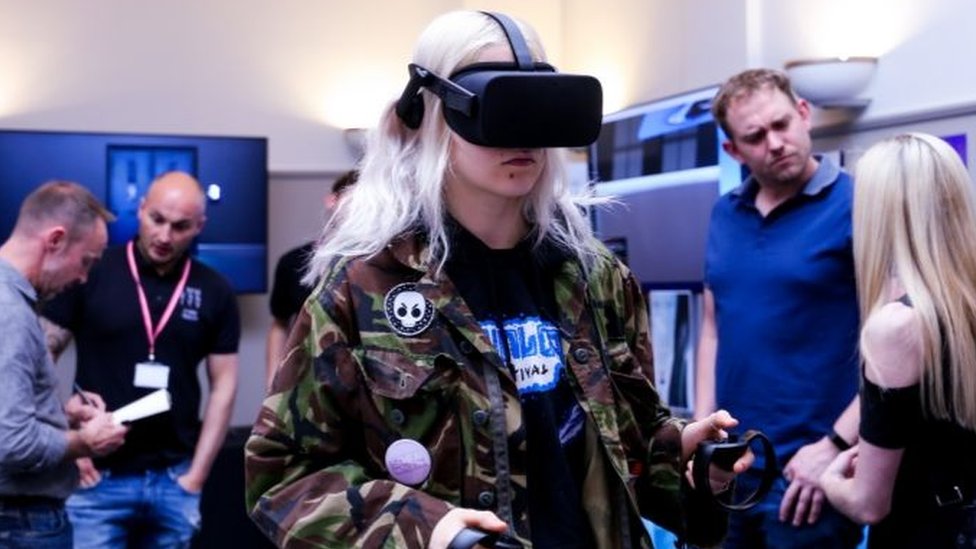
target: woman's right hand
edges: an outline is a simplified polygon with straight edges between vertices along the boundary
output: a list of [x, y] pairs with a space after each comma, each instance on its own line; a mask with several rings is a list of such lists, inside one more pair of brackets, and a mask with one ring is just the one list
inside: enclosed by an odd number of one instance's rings
[[508, 528], [507, 524], [490, 511], [481, 511], [464, 508], [455, 508], [448, 512], [436, 525], [432, 533], [428, 549], [446, 549], [461, 530], [467, 527], [489, 532], [504, 533]]

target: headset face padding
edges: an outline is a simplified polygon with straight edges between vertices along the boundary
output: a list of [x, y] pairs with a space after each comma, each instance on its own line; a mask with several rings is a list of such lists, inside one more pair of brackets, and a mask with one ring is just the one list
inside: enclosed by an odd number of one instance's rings
[[598, 136], [602, 121], [602, 88], [598, 80], [590, 76], [557, 73], [549, 64], [525, 62], [531, 58], [515, 23], [502, 14], [488, 14], [501, 24], [505, 30], [518, 63], [480, 63], [467, 66], [445, 79], [417, 65], [410, 65], [411, 78], [396, 105], [396, 113], [408, 128], [418, 129], [425, 113], [421, 91], [425, 89], [441, 98], [443, 115], [449, 127], [466, 141], [483, 146], [505, 148], [578, 147], [590, 145]]

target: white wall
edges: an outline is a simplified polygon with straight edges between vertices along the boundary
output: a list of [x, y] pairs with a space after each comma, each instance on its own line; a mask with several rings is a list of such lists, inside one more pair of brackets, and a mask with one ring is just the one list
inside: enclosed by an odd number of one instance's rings
[[178, 0], [162, 3], [98, 0], [94, 2], [0, 0], [0, 126], [16, 128], [253, 135], [270, 137], [270, 170], [338, 173], [352, 164], [340, 129], [370, 123], [384, 102], [398, 94], [404, 82], [406, 61], [418, 32], [436, 14], [459, 7], [501, 9], [531, 21], [539, 30], [555, 63], [565, 70], [594, 73], [605, 82], [608, 110], [719, 82], [734, 72], [755, 64], [779, 67], [790, 58], [866, 53], [881, 55], [879, 71], [867, 92], [874, 100], [862, 117], [869, 118], [976, 100], [976, 74], [964, 65], [976, 16], [976, 4], [968, 0], [597, 0], [417, 0], [412, 2], [299, 0], [273, 4], [259, 0]]
[[564, 12], [564, 54], [568, 65], [575, 70], [596, 75], [604, 85], [606, 113], [615, 111], [627, 106], [718, 83], [746, 65], [745, 0], [566, 0]]
[[[39, 0], [0, 0], [0, 128], [268, 136], [270, 145], [269, 234], [272, 257], [314, 234], [321, 215], [317, 208], [329, 182], [354, 162], [342, 136], [342, 128], [369, 125], [385, 102], [401, 92], [413, 43], [423, 26], [438, 13], [457, 8], [498, 9], [528, 20], [539, 30], [552, 61], [564, 71], [593, 73], [604, 81], [607, 111], [719, 82], [750, 65], [781, 67], [788, 58], [867, 53], [881, 55], [879, 71], [867, 91], [874, 101], [861, 115], [862, 121], [976, 101], [976, 74], [966, 63], [976, 22], [976, 4], [967, 0], [536, 0], [414, 0], [409, 2], [313, 0], [266, 1], [260, 0], [174, 0], [166, 2]], [[244, 325], [242, 348], [242, 389], [234, 415], [234, 424], [249, 424], [259, 404], [268, 311], [266, 295], [241, 297]], [[841, 47], [859, 48], [848, 52], [830, 51]]]
[[372, 124], [383, 104], [400, 93], [406, 79], [406, 64], [419, 31], [437, 14], [462, 7], [501, 8], [530, 20], [541, 20], [539, 31], [559, 49], [559, 19], [558, 0], [527, 3], [510, 1], [414, 0], [409, 2], [300, 0], [269, 2], [261, 0], [177, 0], [165, 2], [38, 0], [0, 0], [0, 125], [10, 128], [246, 135], [270, 137], [270, 168], [274, 171], [342, 171], [353, 162], [342, 139], [342, 128]]
[[968, 61], [974, 46], [973, 32], [976, 27], [976, 3], [966, 0], [791, 0], [786, 2], [765, 0], [763, 4], [763, 61], [770, 66], [782, 66], [787, 59], [844, 55], [875, 55], [881, 57], [877, 72], [865, 95], [873, 100], [860, 119], [868, 120], [976, 101], [976, 72], [970, 69]]
[[393, 95], [403, 83], [406, 62], [419, 29], [436, 14], [458, 6], [457, 0], [424, 0], [407, 2], [294, 0], [283, 2], [248, 0], [133, 2], [122, 0], [75, 2], [68, 0], [1, 0], [0, 9], [0, 123], [6, 127], [206, 134], [257, 135], [269, 137], [271, 170], [342, 170], [352, 162], [340, 135], [343, 125], [362, 124], [351, 101], [380, 101]]

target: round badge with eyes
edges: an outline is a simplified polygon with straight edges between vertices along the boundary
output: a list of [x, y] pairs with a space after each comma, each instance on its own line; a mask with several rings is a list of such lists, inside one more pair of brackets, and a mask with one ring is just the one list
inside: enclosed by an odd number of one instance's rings
[[401, 336], [414, 336], [419, 334], [429, 327], [433, 319], [433, 304], [417, 291], [415, 283], [402, 283], [392, 288], [386, 295], [384, 301], [384, 313], [394, 332]]

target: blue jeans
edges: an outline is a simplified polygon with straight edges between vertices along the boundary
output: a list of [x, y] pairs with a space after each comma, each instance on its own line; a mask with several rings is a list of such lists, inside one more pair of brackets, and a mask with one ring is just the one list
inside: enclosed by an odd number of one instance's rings
[[74, 548], [79, 549], [124, 549], [128, 547], [167, 548], [189, 548], [193, 536], [200, 528], [200, 494], [186, 491], [175, 480], [189, 468], [189, 460], [171, 467], [132, 474], [114, 474], [109, 471], [100, 471], [102, 478], [94, 487], [78, 490], [67, 501], [67, 509], [74, 528]]
[[[746, 511], [730, 513], [730, 520], [728, 536], [723, 544], [723, 549], [851, 549], [858, 546], [862, 538], [863, 528], [849, 520], [824, 501], [820, 516], [816, 523], [793, 526], [791, 522], [780, 522], [779, 517], [779, 507], [789, 483], [780, 475], [767, 496], [756, 506]], [[748, 490], [750, 494], [758, 484], [760, 476], [754, 469], [737, 477], [737, 490]]]
[[52, 500], [51, 502], [35, 502], [19, 503], [0, 502], [0, 549], [70, 549], [72, 545], [72, 527], [65, 511], [63, 503]]

